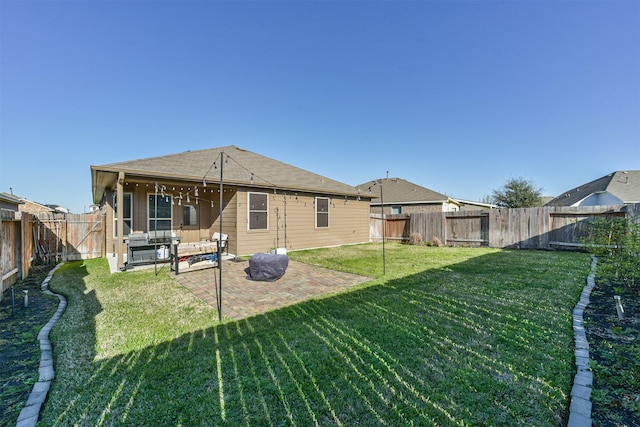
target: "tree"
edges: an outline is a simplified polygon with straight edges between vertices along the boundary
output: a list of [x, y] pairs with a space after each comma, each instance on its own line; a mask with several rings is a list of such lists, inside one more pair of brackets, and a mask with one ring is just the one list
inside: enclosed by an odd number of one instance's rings
[[532, 182], [520, 177], [521, 178], [513, 178], [507, 181], [503, 187], [497, 190], [493, 190], [493, 201], [498, 207], [505, 208], [519, 208], [540, 206], [542, 202], [541, 196], [542, 188], [536, 188]]

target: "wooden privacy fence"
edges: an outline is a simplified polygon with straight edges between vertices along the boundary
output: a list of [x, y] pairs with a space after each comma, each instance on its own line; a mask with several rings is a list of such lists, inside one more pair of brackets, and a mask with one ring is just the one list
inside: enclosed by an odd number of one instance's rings
[[33, 224], [34, 256], [45, 262], [56, 262], [98, 258], [103, 256], [104, 238], [103, 240], [104, 216], [101, 212], [90, 214], [39, 214]]
[[[495, 209], [484, 211], [443, 212], [431, 213], [418, 213], [407, 215], [385, 215], [385, 240], [406, 240], [414, 233], [419, 233], [425, 242], [431, 242], [437, 239], [446, 245], [483, 246], [499, 248], [544, 249], [577, 248], [582, 247], [582, 240], [586, 235], [586, 227], [596, 217], [619, 218], [632, 218], [639, 221], [640, 204], [632, 205], [569, 207], [545, 207], [514, 209]], [[381, 215], [371, 215], [371, 241], [381, 241], [383, 232]]]
[[31, 266], [35, 263], [44, 263], [49, 264], [65, 261], [98, 258], [104, 255], [104, 243], [103, 226], [105, 217], [103, 213], [83, 214], [35, 214], [12, 212], [10, 216], [3, 213], [1, 233], [0, 262], [2, 269], [2, 282], [0, 282], [0, 291], [4, 291], [17, 280], [28, 276]]
[[405, 214], [398, 214], [384, 215], [384, 220], [382, 214], [370, 214], [370, 240], [381, 242], [383, 238], [388, 241], [391, 240], [400, 241], [408, 239], [409, 234], [409, 230], [408, 228], [410, 216]]

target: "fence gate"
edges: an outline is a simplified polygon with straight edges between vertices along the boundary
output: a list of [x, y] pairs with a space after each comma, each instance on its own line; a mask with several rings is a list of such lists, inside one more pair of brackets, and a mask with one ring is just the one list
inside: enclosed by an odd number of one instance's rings
[[103, 256], [103, 215], [99, 213], [92, 214], [72, 214], [38, 215], [38, 219], [34, 225], [34, 237], [37, 241], [36, 248], [42, 252], [42, 256], [52, 261], [68, 261], [98, 258]]

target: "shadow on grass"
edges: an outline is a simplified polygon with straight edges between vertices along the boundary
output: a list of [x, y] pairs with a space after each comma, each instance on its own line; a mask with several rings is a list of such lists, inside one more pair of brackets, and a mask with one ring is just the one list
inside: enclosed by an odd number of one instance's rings
[[[573, 337], [571, 313], [588, 275], [589, 257], [583, 254], [513, 251], [498, 251], [325, 299], [316, 299], [247, 319], [206, 327], [152, 347], [101, 360], [95, 360], [95, 325], [91, 320], [100, 310], [100, 304], [92, 294], [77, 310], [78, 338], [88, 349], [70, 375], [57, 384], [42, 416], [45, 425], [398, 425], [525, 425], [552, 426], [565, 424], [573, 371]], [[78, 286], [76, 297], [82, 297], [82, 285]], [[59, 343], [57, 351], [65, 351], [65, 343]]]

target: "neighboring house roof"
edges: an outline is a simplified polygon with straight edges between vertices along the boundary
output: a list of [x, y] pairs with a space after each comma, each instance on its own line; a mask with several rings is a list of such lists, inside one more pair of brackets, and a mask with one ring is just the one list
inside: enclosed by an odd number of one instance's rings
[[59, 205], [55, 204], [47, 204], [46, 206], [54, 211], [54, 212], [61, 213], [69, 214], [70, 212], [70, 210], [69, 209]]
[[382, 189], [382, 198], [385, 205], [389, 205], [394, 204], [398, 205], [403, 204], [441, 204], [449, 202], [455, 202], [446, 195], [442, 194], [400, 178], [385, 178], [370, 181], [356, 186], [362, 195], [373, 195], [371, 202], [372, 205], [381, 204], [381, 187]]
[[580, 186], [567, 191], [547, 203], [547, 205], [556, 206], [570, 206], [591, 205], [614, 204], [625, 204], [640, 203], [640, 170], [632, 170], [630, 171], [617, 171]]
[[0, 192], [0, 201], [15, 205], [17, 206], [18, 205], [24, 203], [18, 196], [4, 192]]
[[105, 190], [113, 188], [119, 172], [124, 172], [126, 176], [134, 176], [139, 178], [196, 181], [205, 181], [210, 184], [220, 182], [220, 157], [224, 152], [226, 162], [223, 167], [223, 182], [232, 185], [240, 185], [281, 190], [356, 196], [357, 192], [354, 187], [232, 145], [223, 147], [192, 151], [175, 154], [128, 161], [97, 166], [91, 166], [93, 197], [94, 203], [100, 204]]
[[0, 192], [0, 201], [20, 205], [20, 211], [31, 213], [55, 212], [62, 213], [70, 213], [69, 210], [65, 208], [58, 205], [47, 205], [41, 204], [37, 202], [26, 199], [26, 198], [3, 192]]
[[466, 200], [462, 199], [457, 199], [453, 199], [461, 205], [468, 206], [473, 206], [481, 208], [492, 209], [497, 207], [495, 204], [480, 202]]

